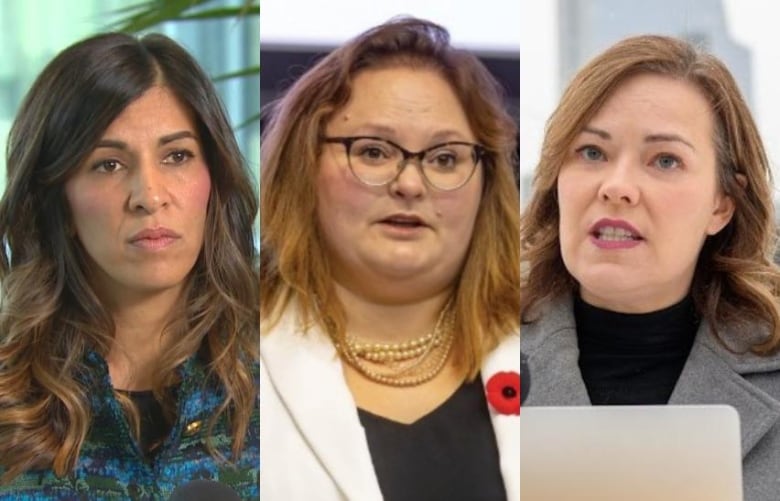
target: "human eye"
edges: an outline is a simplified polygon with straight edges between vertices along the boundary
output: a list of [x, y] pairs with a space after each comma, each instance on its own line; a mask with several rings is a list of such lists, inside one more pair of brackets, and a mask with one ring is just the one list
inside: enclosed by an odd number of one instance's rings
[[190, 150], [183, 149], [173, 151], [166, 156], [163, 160], [163, 164], [174, 165], [180, 165], [185, 163], [190, 159], [194, 157], [194, 155]]
[[662, 170], [671, 170], [680, 167], [682, 163], [680, 159], [677, 156], [669, 154], [658, 154], [653, 160], [652, 165]]
[[580, 147], [575, 150], [579, 157], [586, 161], [593, 162], [603, 161], [607, 159], [603, 152], [599, 147], [592, 145], [585, 145]]
[[357, 157], [362, 161], [366, 163], [375, 164], [384, 162], [393, 156], [393, 148], [388, 144], [378, 140], [358, 140], [353, 146], [352, 151], [352, 155]]
[[102, 159], [104, 160], [99, 160], [93, 163], [91, 170], [96, 172], [105, 173], [113, 173], [118, 171], [124, 168], [124, 165], [119, 161], [115, 159]]
[[456, 167], [459, 163], [461, 155], [455, 149], [441, 148], [429, 152], [426, 156], [426, 163], [443, 170], [452, 169]]

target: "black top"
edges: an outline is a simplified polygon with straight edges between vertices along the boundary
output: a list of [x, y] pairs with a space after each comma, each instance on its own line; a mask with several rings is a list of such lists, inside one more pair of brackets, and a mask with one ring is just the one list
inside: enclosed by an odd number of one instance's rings
[[575, 297], [574, 310], [580, 354], [579, 365], [592, 405], [618, 405], [667, 404], [689, 354], [698, 328], [699, 320], [691, 297], [687, 297], [677, 304], [661, 310], [644, 314], [631, 314], [617, 313], [592, 306]]
[[446, 401], [430, 413], [411, 424], [402, 424], [358, 409], [360, 420], [365, 430], [373, 463], [384, 499], [388, 501], [506, 501], [506, 496], [499, 465], [498, 449], [487, 406], [483, 385], [479, 377], [470, 383], [465, 383]]
[[153, 458], [159, 447], [170, 432], [172, 425], [165, 420], [161, 404], [155, 399], [152, 391], [137, 391], [119, 390], [123, 393], [129, 396], [136, 406], [139, 412], [140, 420], [140, 445], [142, 450], [149, 459]]

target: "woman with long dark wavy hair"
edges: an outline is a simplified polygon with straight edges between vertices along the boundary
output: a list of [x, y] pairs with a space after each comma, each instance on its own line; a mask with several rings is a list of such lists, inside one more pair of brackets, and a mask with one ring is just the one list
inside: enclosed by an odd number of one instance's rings
[[102, 34], [76, 43], [59, 54], [42, 72], [25, 98], [10, 132], [7, 154], [8, 184], [0, 205], [0, 280], [2, 287], [0, 330], [0, 499], [166, 499], [177, 486], [194, 479], [208, 479], [227, 484], [245, 500], [258, 497], [259, 431], [257, 397], [258, 327], [256, 257], [252, 226], [258, 200], [217, 93], [205, 73], [185, 50], [162, 34], [137, 38], [121, 34]]

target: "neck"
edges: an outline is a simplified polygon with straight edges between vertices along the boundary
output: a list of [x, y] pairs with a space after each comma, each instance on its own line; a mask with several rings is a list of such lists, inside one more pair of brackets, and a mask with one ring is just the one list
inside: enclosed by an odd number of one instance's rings
[[114, 387], [119, 389], [134, 390], [145, 390], [150, 388], [153, 382], [153, 374], [161, 354], [166, 347], [166, 341], [162, 335], [165, 326], [169, 323], [180, 304], [180, 289], [173, 289], [151, 294], [126, 297], [113, 301], [110, 307], [115, 325], [113, 343], [106, 358]]
[[348, 289], [336, 283], [336, 294], [344, 306], [346, 313], [348, 334], [365, 341], [395, 343], [417, 338], [426, 335], [434, 329], [442, 309], [446, 304], [452, 292], [449, 288], [429, 297], [415, 300], [404, 303], [384, 303], [359, 295]]
[[644, 314], [662, 310], [679, 303], [685, 299], [690, 293], [690, 287], [685, 289], [670, 291], [664, 294], [659, 294], [648, 296], [645, 291], [640, 291], [636, 293], [629, 293], [623, 294], [617, 297], [601, 295], [595, 293], [584, 288], [580, 289], [580, 297], [585, 303], [598, 308], [611, 311], [618, 313], [633, 314]]

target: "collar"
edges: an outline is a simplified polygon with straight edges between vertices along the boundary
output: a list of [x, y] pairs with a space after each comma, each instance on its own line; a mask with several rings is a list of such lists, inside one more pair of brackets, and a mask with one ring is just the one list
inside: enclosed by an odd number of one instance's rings
[[[488, 402], [488, 408], [496, 439], [499, 455], [501, 472], [507, 494], [507, 499], [520, 499], [520, 415], [499, 414]], [[499, 372], [514, 372], [520, 375], [520, 337], [517, 333], [513, 333], [502, 341], [497, 348], [486, 357], [482, 367], [482, 375], [483, 383], [485, 386], [492, 376]]]
[[300, 324], [294, 308], [288, 308], [273, 329], [273, 333], [262, 338], [261, 360], [265, 367], [269, 382], [275, 387], [282, 403], [314, 454], [333, 480], [345, 499], [357, 499], [371, 501], [382, 501], [382, 496], [356, 406], [344, 380], [340, 360], [328, 336], [315, 326], [306, 329]]
[[[182, 383], [179, 392], [176, 422], [163, 443], [159, 458], [168, 450], [175, 447], [185, 430], [200, 430], [224, 400], [224, 391], [214, 378], [210, 376], [205, 365], [196, 354], [189, 357], [177, 370]], [[93, 419], [97, 425], [93, 429], [114, 429], [119, 436], [133, 437], [125, 415], [114, 395], [107, 363], [103, 357], [91, 349], [85, 354], [83, 369], [76, 376], [89, 394]], [[133, 457], [144, 457], [143, 453], [136, 441], [129, 438], [122, 441], [123, 452]], [[253, 369], [259, 377], [259, 363]]]
[[[261, 356], [269, 380], [298, 429], [346, 499], [381, 500], [382, 497], [364, 431], [360, 423], [356, 405], [344, 378], [340, 360], [330, 338], [315, 326], [303, 328], [292, 308], [288, 308], [271, 333], [263, 338]], [[499, 451], [501, 472], [509, 499], [519, 499], [520, 435], [519, 416], [500, 414], [487, 403]], [[520, 336], [514, 332], [486, 357], [482, 370], [483, 385], [497, 372], [520, 372]]]
[[[747, 324], [723, 326], [718, 329], [723, 342], [714, 338], [706, 321], [702, 321], [695, 338], [693, 347], [668, 404], [724, 404], [733, 406], [739, 412], [743, 458], [755, 445], [780, 419], [780, 402], [745, 377], [754, 374], [780, 371], [780, 355], [761, 356], [748, 351], [749, 344], [758, 340], [766, 333], [755, 325]], [[579, 354], [571, 296], [565, 295], [539, 309], [535, 320], [521, 326], [523, 351], [528, 357], [528, 370], [533, 378], [525, 406], [556, 406], [591, 405], [578, 365]]]

